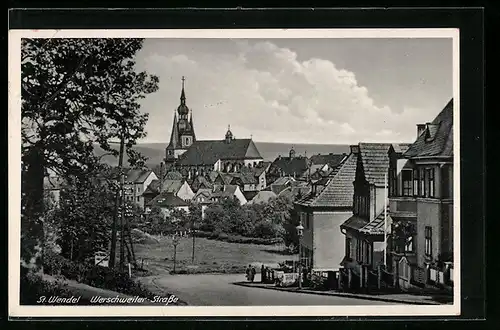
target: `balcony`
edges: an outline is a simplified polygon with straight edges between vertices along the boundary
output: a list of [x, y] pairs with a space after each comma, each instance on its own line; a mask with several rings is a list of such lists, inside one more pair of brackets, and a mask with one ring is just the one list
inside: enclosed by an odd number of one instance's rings
[[389, 201], [390, 216], [403, 217], [416, 217], [417, 211], [417, 203], [415, 197], [391, 197]]

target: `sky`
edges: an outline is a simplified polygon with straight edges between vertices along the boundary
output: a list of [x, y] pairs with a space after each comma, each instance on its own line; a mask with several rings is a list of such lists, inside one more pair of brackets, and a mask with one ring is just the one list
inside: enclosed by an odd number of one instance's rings
[[452, 59], [452, 39], [359, 39], [146, 39], [143, 47], [137, 55], [137, 69], [157, 75], [160, 81], [159, 90], [142, 100], [141, 110], [150, 114], [146, 129], [148, 136], [141, 142], [168, 142], [175, 110], [180, 101], [181, 77], [185, 76], [186, 103], [192, 111], [197, 139], [223, 139], [229, 124], [236, 139], [252, 137], [255, 141], [270, 142], [332, 144], [352, 144], [360, 142], [412, 142], [416, 136], [416, 124], [430, 122], [453, 96]]

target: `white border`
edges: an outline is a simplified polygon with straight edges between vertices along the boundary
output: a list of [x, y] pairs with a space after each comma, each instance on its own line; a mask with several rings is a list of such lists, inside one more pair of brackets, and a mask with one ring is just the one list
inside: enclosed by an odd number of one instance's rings
[[[8, 82], [9, 94], [8, 124], [9, 190], [9, 218], [8, 232], [9, 254], [8, 264], [9, 272], [9, 317], [95, 317], [112, 316], [145, 317], [163, 316], [167, 317], [250, 316], [451, 316], [460, 314], [460, 285], [461, 281], [460, 266], [460, 173], [460, 144], [459, 111], [460, 107], [459, 96], [459, 29], [280, 29], [209, 29], [205, 30], [9, 30], [9, 78]], [[22, 37], [55, 37], [59, 38], [78, 37], [86, 38], [95, 37], [104, 37], [175, 38], [260, 38], [264, 39], [281, 38], [453, 38], [453, 44], [454, 154], [454, 264], [455, 270], [454, 303], [449, 305], [341, 306], [264, 306], [210, 307], [174, 306], [170, 307], [94, 306], [23, 306], [19, 305], [20, 215], [20, 172], [19, 168], [21, 155], [20, 112], [21, 107], [20, 64]]]

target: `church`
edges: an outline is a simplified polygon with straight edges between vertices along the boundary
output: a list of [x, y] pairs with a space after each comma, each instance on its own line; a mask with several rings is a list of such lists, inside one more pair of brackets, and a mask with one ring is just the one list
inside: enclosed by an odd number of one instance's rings
[[180, 100], [180, 104], [175, 111], [170, 141], [166, 149], [166, 154], [165, 163], [170, 169], [182, 173], [186, 179], [191, 180], [200, 175], [207, 176], [214, 171], [228, 173], [240, 173], [242, 168], [257, 168], [262, 166], [263, 159], [260, 153], [252, 139], [236, 139], [229, 126], [224, 136], [219, 140], [197, 140], [193, 122], [193, 115], [186, 103], [186, 96], [184, 88], [185, 77], [182, 77], [182, 87]]

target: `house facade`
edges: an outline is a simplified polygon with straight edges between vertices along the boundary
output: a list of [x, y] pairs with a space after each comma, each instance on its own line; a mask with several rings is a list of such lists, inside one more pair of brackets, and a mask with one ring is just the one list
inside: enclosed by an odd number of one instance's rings
[[183, 200], [188, 201], [192, 199], [195, 194], [188, 183], [184, 180], [174, 180], [166, 179], [162, 181], [160, 180], [153, 180], [146, 189], [143, 194], [143, 197], [146, 204], [153, 199], [163, 192], [166, 192], [174, 194], [177, 197]]
[[388, 216], [388, 190], [389, 150], [395, 146], [398, 150], [402, 148], [408, 148], [408, 144], [368, 143], [359, 143], [357, 147], [359, 155], [356, 166], [356, 171], [354, 183], [353, 210], [352, 216], [340, 226], [342, 232], [345, 236], [345, 255], [342, 264], [346, 276], [340, 279], [344, 281], [343, 286], [349, 288], [369, 286], [369, 271], [377, 271], [379, 265], [384, 265], [387, 261], [387, 253], [385, 241], [386, 237], [384, 232], [389, 228], [391, 220]]
[[334, 176], [324, 180], [320, 180], [311, 184], [310, 191], [293, 204], [300, 218], [304, 231], [299, 253], [303, 265], [312, 272], [320, 272], [337, 271], [344, 256], [344, 236], [339, 227], [352, 215], [353, 182], [355, 177], [357, 160], [359, 153], [356, 146], [351, 146], [351, 152], [340, 165]]
[[390, 216], [393, 221], [391, 237], [392, 266], [391, 270], [395, 275], [396, 284], [402, 288], [423, 287], [449, 287], [453, 285], [453, 141], [453, 101], [452, 99], [432, 122], [417, 125], [417, 139], [405, 152], [399, 153], [395, 150], [391, 150], [391, 159], [389, 173], [389, 186]]
[[125, 172], [124, 191], [125, 191], [124, 198], [128, 201], [133, 202], [142, 208], [146, 207], [145, 206], [143, 193], [153, 180], [157, 180], [158, 178], [155, 173], [151, 170], [134, 169], [130, 169]]

